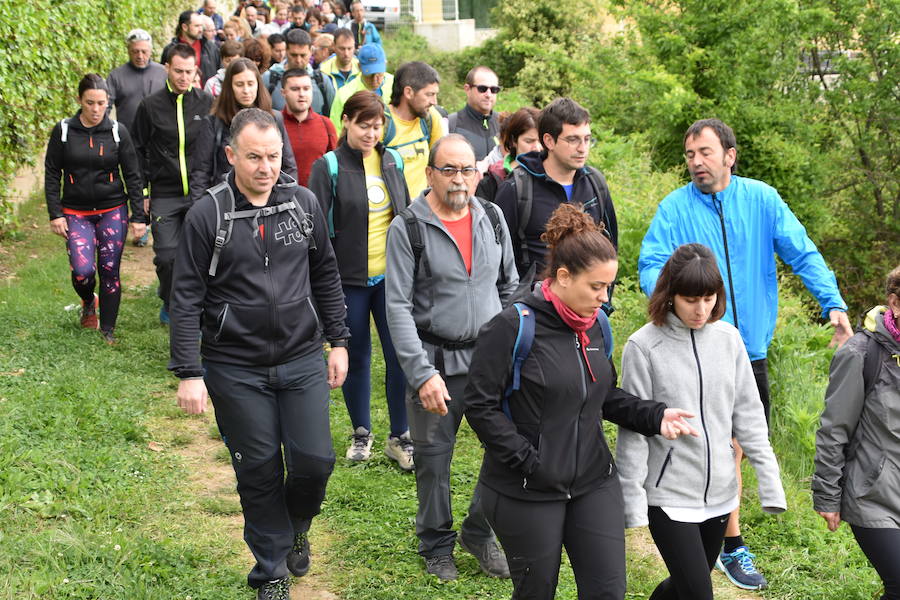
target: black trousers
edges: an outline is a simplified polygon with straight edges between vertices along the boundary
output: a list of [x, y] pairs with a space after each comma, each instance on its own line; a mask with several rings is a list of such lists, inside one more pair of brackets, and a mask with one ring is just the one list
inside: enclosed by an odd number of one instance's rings
[[882, 580], [885, 588], [880, 600], [900, 600], [900, 529], [888, 528], [867, 528], [851, 525], [853, 533], [860, 547]]
[[192, 204], [189, 197], [181, 196], [177, 197], [151, 197], [151, 229], [153, 237], [154, 262], [159, 283], [159, 297], [163, 300], [164, 308], [168, 310], [171, 291], [173, 270], [177, 246], [186, 215]]
[[248, 576], [248, 584], [254, 588], [288, 574], [285, 562], [296, 534], [308, 530], [312, 518], [319, 513], [328, 480], [335, 462], [329, 423], [329, 391], [325, 364], [321, 352], [315, 352], [275, 367], [249, 367], [204, 361], [204, 379], [214, 405], [219, 430], [230, 452], [245, 521], [244, 538], [257, 562]]
[[719, 554], [728, 520], [728, 514], [716, 517], [700, 523], [686, 523], [671, 520], [660, 507], [652, 506], [648, 508], [649, 528], [655, 543], [660, 552], [669, 571], [670, 577], [661, 582], [650, 596], [650, 600], [714, 600], [710, 573]]
[[542, 502], [522, 500], [502, 495], [482, 484], [482, 508], [505, 551], [514, 587], [512, 600], [553, 600], [557, 586], [562, 547], [566, 548], [576, 580], [579, 600], [623, 600], [626, 586], [623, 494], [617, 476], [611, 476], [598, 488], [584, 495], [568, 500]]
[[754, 376], [760, 397], [764, 409], [764, 413], [767, 425], [769, 424], [770, 414], [770, 399], [768, 373], [767, 358], [751, 361], [751, 365]]

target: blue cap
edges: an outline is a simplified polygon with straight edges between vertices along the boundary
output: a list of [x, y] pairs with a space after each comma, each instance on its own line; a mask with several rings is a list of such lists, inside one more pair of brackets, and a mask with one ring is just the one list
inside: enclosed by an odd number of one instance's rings
[[359, 50], [358, 57], [361, 73], [368, 76], [373, 74], [386, 72], [386, 57], [382, 45], [371, 43], [362, 46]]

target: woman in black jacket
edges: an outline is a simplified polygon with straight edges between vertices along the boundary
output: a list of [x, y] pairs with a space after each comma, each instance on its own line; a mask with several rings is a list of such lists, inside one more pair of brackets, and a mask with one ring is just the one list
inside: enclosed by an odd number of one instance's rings
[[[107, 343], [115, 343], [114, 331], [121, 297], [119, 270], [129, 219], [127, 200], [131, 205], [131, 234], [137, 240], [146, 232], [147, 218], [143, 210], [142, 183], [139, 161], [127, 128], [107, 118], [108, 90], [106, 82], [97, 73], [83, 76], [78, 88], [80, 109], [73, 117], [60, 122], [52, 130], [45, 157], [45, 194], [52, 232], [66, 238], [73, 286], [82, 300], [81, 326], [90, 329], [100, 328]], [[97, 270], [99, 270], [99, 298], [94, 292]]]
[[386, 367], [385, 388], [390, 420], [390, 433], [385, 446], [385, 454], [405, 470], [413, 470], [412, 443], [409, 436], [405, 403], [405, 378], [395, 354], [387, 324], [384, 281], [387, 231], [392, 219], [410, 203], [400, 155], [379, 143], [385, 120], [384, 103], [371, 91], [360, 91], [350, 97], [344, 105], [342, 115], [343, 130], [337, 149], [317, 160], [312, 166], [309, 184], [326, 214], [341, 276], [347, 307], [347, 323], [350, 331], [348, 376], [342, 389], [354, 431], [346, 455], [349, 460], [361, 461], [369, 458], [373, 439], [370, 415], [370, 359], [371, 355], [370, 312], [374, 319], [381, 343]]
[[[550, 248], [547, 276], [524, 301], [501, 312], [482, 329], [475, 350], [465, 395], [466, 418], [486, 448], [480, 476], [482, 509], [505, 549], [514, 586], [513, 598], [553, 599], [556, 587], [562, 548], [564, 544], [576, 578], [579, 599], [621, 600], [625, 593], [625, 548], [623, 499], [614, 464], [601, 427], [604, 418], [649, 436], [659, 434], [671, 439], [685, 433], [698, 434], [684, 419], [692, 414], [630, 395], [615, 386], [617, 372], [604, 351], [605, 343], [597, 315], [616, 276], [618, 264], [614, 248], [591, 217], [572, 204], [562, 204], [551, 216], [542, 239]], [[528, 336], [520, 333], [520, 323], [534, 323], [533, 341], [521, 367], [518, 387], [510, 385], [514, 353]]]
[[229, 65], [225, 72], [220, 95], [216, 97], [215, 101], [198, 138], [195, 142], [191, 160], [190, 188], [192, 200], [196, 201], [211, 187], [223, 181], [224, 177], [231, 169], [225, 154], [225, 147], [230, 144], [230, 130], [232, 119], [241, 109], [253, 107], [272, 112], [277, 121], [283, 142], [281, 171], [295, 179], [297, 174], [295, 160], [290, 141], [284, 127], [283, 116], [280, 112], [272, 110], [270, 94], [263, 84], [257, 67], [249, 58], [238, 58]]
[[493, 202], [500, 185], [511, 173], [518, 164], [515, 158], [521, 154], [535, 151], [540, 152], [542, 148], [537, 127], [540, 111], [533, 107], [523, 107], [511, 114], [501, 116], [501, 122], [499, 134], [500, 140], [500, 148], [504, 156], [499, 160], [489, 165], [484, 176], [477, 186], [476, 196]]

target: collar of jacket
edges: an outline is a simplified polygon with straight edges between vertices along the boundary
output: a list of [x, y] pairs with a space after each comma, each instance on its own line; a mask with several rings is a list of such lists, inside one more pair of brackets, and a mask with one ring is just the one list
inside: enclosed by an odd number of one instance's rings
[[488, 115], [485, 115], [472, 108], [467, 102], [463, 109], [469, 117], [475, 121], [480, 122], [483, 127], [485, 122], [490, 122], [494, 114], [492, 110]]
[[[543, 162], [546, 157], [542, 152], [534, 151], [521, 154], [516, 157], [517, 163], [531, 175], [536, 178], [541, 179], [550, 179], [544, 168]], [[586, 173], [586, 166], [576, 170], [573, 180], [573, 184], [578, 179]]]
[[[265, 206], [270, 206], [286, 202], [292, 199], [298, 188], [296, 180], [288, 175], [281, 173], [276, 184], [270, 193], [269, 198]], [[254, 206], [239, 189], [236, 183], [234, 171], [232, 170], [228, 172], [226, 181], [231, 188], [235, 198], [235, 209], [240, 210], [251, 208], [263, 208]]]
[[869, 331], [874, 332], [876, 336], [882, 344], [884, 346], [893, 352], [900, 352], [900, 343], [896, 342], [884, 323], [884, 314], [889, 307], [883, 306], [876, 306], [865, 314], [863, 326]]
[[673, 308], [666, 316], [666, 322], [661, 328], [668, 336], [681, 340], [689, 340], [691, 335], [692, 330], [695, 338], [699, 338], [705, 335], [713, 324], [707, 323], [699, 329], [693, 329], [686, 325], [675, 313]]
[[[361, 151], [353, 148], [345, 140], [339, 144], [336, 151], [349, 157], [357, 162], [361, 166], [363, 163], [364, 158]], [[379, 155], [383, 157], [385, 152], [385, 148], [381, 142], [378, 142], [374, 148], [374, 149]]]
[[[429, 223], [435, 226], [447, 230], [440, 218], [435, 214], [426, 197], [431, 190], [430, 187], [424, 189], [411, 203], [409, 207], [413, 212], [422, 222]], [[468, 205], [472, 218], [472, 227], [474, 231], [481, 218], [486, 218], [486, 214], [480, 204], [476, 201], [474, 196], [470, 196]], [[473, 235], [473, 245], [476, 239]]]
[[[731, 174], [729, 185], [724, 189], [716, 193], [716, 198], [724, 206], [726, 203], [735, 201], [734, 199], [737, 195], [737, 190], [741, 177]], [[713, 206], [712, 194], [704, 194], [692, 181], [688, 184], [691, 196], [709, 206]]]
[[85, 131], [97, 132], [104, 131], [108, 131], [112, 129], [112, 123], [108, 116], [105, 114], [99, 124], [91, 128], [86, 128], [80, 120], [80, 116], [83, 110], [79, 109], [74, 115], [73, 117], [68, 120], [70, 128]]

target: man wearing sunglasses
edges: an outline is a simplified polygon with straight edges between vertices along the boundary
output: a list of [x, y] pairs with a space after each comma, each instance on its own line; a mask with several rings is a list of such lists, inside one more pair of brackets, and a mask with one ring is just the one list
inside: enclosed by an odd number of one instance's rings
[[482, 161], [498, 144], [499, 120], [493, 109], [500, 91], [497, 73], [485, 66], [476, 66], [468, 72], [464, 88], [467, 98], [466, 106], [449, 116], [448, 125], [449, 132], [462, 134], [473, 146], [477, 161]]
[[430, 151], [425, 173], [429, 187], [392, 221], [388, 232], [385, 280], [387, 319], [397, 356], [409, 384], [406, 401], [410, 433], [414, 443], [418, 502], [416, 532], [427, 572], [442, 580], [454, 580], [458, 575], [453, 556], [454, 544], [475, 555], [483, 571], [493, 577], [510, 577], [506, 559], [480, 507], [479, 492], [477, 486], [458, 537], [452, 526], [450, 487], [450, 462], [464, 408], [463, 398], [469, 366], [478, 330], [508, 303], [518, 283], [509, 233], [496, 205], [473, 198], [477, 180], [474, 152], [465, 137], [455, 133], [438, 140]]

